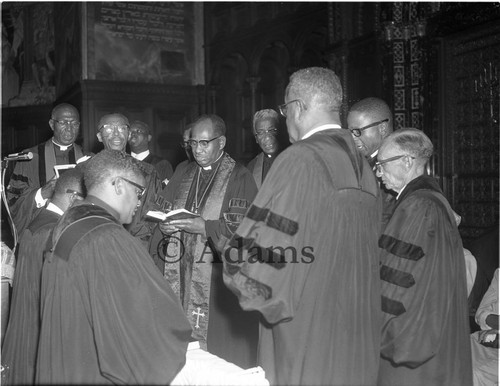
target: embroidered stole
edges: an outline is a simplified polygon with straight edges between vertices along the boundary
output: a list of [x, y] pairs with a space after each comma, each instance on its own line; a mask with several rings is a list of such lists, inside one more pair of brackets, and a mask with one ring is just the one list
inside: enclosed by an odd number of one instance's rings
[[[180, 299], [187, 317], [193, 329], [192, 338], [200, 341], [200, 346], [206, 350], [209, 319], [209, 306], [213, 256], [210, 240], [201, 235], [181, 232], [180, 236], [176, 233], [170, 237], [167, 249], [164, 275], [174, 291]], [[235, 165], [235, 161], [225, 154], [207, 194], [206, 202], [200, 206], [199, 213], [206, 220], [219, 220], [221, 212], [222, 205], [230, 177]], [[185, 174], [179, 187], [177, 196], [173, 204], [173, 209], [186, 208], [187, 200], [191, 189], [196, 189], [196, 179], [199, 168], [194, 162]]]

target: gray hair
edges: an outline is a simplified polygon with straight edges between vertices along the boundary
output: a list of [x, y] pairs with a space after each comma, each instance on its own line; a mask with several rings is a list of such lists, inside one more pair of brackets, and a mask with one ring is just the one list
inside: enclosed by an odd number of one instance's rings
[[342, 103], [343, 93], [340, 80], [333, 70], [325, 68], [313, 67], [302, 69], [297, 71], [291, 75], [289, 84], [286, 89], [286, 95], [293, 94], [293, 97], [301, 99], [307, 105], [314, 105], [326, 111], [339, 111]]
[[264, 109], [258, 111], [254, 114], [253, 121], [253, 128], [255, 132], [255, 129], [256, 123], [260, 121], [270, 121], [274, 124], [277, 125], [279, 121], [279, 116], [277, 112], [275, 110], [271, 109]]
[[396, 130], [385, 139], [382, 146], [385, 147], [390, 145], [394, 145], [404, 152], [414, 157], [423, 161], [422, 163], [427, 162], [433, 154], [433, 145], [430, 139], [423, 131], [413, 128], [406, 128], [404, 129]]

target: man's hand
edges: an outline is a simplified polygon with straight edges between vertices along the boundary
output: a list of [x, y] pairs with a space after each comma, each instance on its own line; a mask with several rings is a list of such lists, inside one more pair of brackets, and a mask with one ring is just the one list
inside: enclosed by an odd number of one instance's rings
[[57, 179], [58, 178], [54, 177], [46, 183], [41, 189], [41, 194], [43, 199], [48, 199], [52, 197]]
[[[190, 233], [196, 234], [200, 234], [206, 236], [205, 224], [205, 220], [201, 217], [196, 217], [194, 218], [173, 220], [168, 223], [168, 225], [175, 228], [175, 229], [184, 231]], [[161, 230], [161, 225], [160, 228]]]
[[180, 230], [176, 227], [170, 224], [170, 222], [163, 222], [159, 223], [159, 228], [160, 230], [163, 234], [168, 236]]

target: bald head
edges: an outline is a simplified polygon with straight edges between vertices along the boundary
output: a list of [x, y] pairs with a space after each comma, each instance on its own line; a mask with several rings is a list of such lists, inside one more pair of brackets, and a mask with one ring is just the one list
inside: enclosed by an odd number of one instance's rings
[[57, 118], [61, 113], [65, 112], [69, 112], [79, 120], [79, 113], [77, 109], [73, 105], [66, 103], [61, 103], [56, 106], [52, 109], [51, 116], [52, 119], [57, 119]]

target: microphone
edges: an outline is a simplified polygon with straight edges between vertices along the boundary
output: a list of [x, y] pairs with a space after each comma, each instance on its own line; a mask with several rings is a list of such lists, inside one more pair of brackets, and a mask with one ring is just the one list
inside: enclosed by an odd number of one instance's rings
[[33, 153], [31, 152], [18, 152], [20, 153], [15, 153], [7, 155], [4, 159], [4, 161], [20, 161], [31, 160], [33, 157]]

